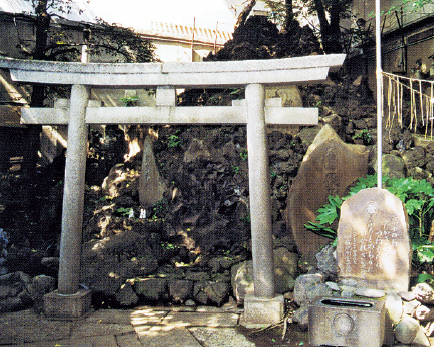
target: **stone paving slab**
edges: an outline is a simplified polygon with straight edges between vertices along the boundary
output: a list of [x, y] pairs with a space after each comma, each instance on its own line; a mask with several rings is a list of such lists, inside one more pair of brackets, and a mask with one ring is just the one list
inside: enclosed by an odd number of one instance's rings
[[228, 312], [224, 313], [214, 312], [169, 312], [164, 318], [161, 324], [166, 325], [186, 326], [207, 327], [235, 327], [238, 323], [239, 315], [235, 313]]
[[198, 327], [196, 328], [190, 328], [188, 329], [197, 340], [205, 347], [234, 347], [232, 346], [241, 347], [255, 347], [255, 343], [250, 341], [244, 336], [237, 332], [235, 328], [206, 328]]
[[129, 324], [115, 324], [111, 323], [107, 324], [99, 323], [101, 324], [95, 323], [75, 323], [71, 333], [71, 338], [77, 339], [96, 336], [117, 335], [121, 335], [130, 333], [134, 332], [134, 328]]
[[101, 309], [91, 313], [86, 319], [85, 321], [89, 323], [102, 323], [107, 324], [105, 323], [124, 324], [131, 324], [131, 315], [135, 310], [130, 310], [108, 309]]
[[186, 328], [178, 326], [179, 327], [169, 326], [141, 326], [135, 329], [140, 341], [144, 346], [149, 347], [168, 347], [166, 346], [175, 347], [202, 347], [200, 344]]
[[117, 339], [117, 343], [119, 347], [143, 347], [142, 343], [140, 342], [138, 337], [136, 333], [134, 333], [135, 334], [121, 335], [116, 337]]
[[11, 344], [18, 344], [31, 343], [41, 341], [51, 341], [69, 338], [71, 331], [71, 323], [63, 321], [51, 321], [38, 314], [31, 309], [16, 312], [6, 313], [2, 313], [0, 316], [0, 345]]

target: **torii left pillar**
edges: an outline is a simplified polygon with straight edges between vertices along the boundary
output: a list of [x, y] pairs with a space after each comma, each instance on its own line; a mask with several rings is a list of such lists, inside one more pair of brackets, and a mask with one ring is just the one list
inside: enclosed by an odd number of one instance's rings
[[79, 283], [80, 275], [80, 266], [82, 235], [82, 225], [84, 196], [87, 142], [86, 109], [89, 98], [89, 88], [82, 85], [72, 85], [71, 100], [68, 127], [68, 142], [65, 172], [61, 233], [58, 289], [44, 296], [44, 306], [45, 314], [50, 317], [69, 319], [81, 318], [91, 308], [91, 291], [80, 287]]

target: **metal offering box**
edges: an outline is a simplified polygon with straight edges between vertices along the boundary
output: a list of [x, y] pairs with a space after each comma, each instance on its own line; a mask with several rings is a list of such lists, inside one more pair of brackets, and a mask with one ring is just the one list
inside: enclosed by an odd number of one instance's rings
[[311, 345], [316, 346], [324, 345], [335, 346], [362, 347], [380, 347], [383, 345], [385, 336], [385, 313], [384, 300], [378, 300], [330, 297], [320, 297], [315, 299], [310, 303], [308, 308], [309, 318], [309, 340]]

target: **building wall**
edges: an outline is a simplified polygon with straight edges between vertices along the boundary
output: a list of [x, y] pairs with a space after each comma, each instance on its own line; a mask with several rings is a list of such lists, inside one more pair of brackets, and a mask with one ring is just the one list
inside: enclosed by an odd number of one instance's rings
[[[401, 12], [399, 8], [389, 14], [384, 14], [382, 18], [382, 69], [387, 72], [403, 75], [409, 77], [414, 76], [414, 69], [417, 60], [421, 59], [427, 72], [434, 60], [429, 58], [434, 52], [434, 5], [428, 5], [418, 11], [412, 11], [405, 9]], [[375, 42], [373, 42], [367, 47], [358, 46], [353, 48], [353, 51], [349, 55], [346, 64], [346, 68], [351, 75], [355, 77], [362, 74], [367, 74], [370, 86], [372, 90], [376, 91], [376, 69]], [[354, 13], [367, 20], [366, 29], [371, 22], [371, 29], [375, 35], [375, 18], [371, 15], [375, 8], [375, 1], [354, 0], [353, 7]], [[401, 3], [401, 1], [391, 0], [384, 0], [381, 2], [382, 10], [386, 11], [392, 7]]]

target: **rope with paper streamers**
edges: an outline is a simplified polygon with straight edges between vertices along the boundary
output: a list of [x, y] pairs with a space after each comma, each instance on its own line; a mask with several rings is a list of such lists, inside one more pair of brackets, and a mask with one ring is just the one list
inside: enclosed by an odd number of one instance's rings
[[388, 117], [387, 126], [391, 127], [396, 120], [402, 129], [403, 125], [403, 113], [404, 91], [409, 89], [410, 97], [410, 121], [409, 128], [415, 132], [418, 127], [418, 121], [422, 122], [422, 126], [425, 127], [425, 137], [427, 137], [429, 128], [431, 139], [433, 139], [434, 97], [434, 81], [410, 78], [389, 73], [383, 71], [383, 76], [386, 80], [385, 86], [387, 86], [387, 95]]

